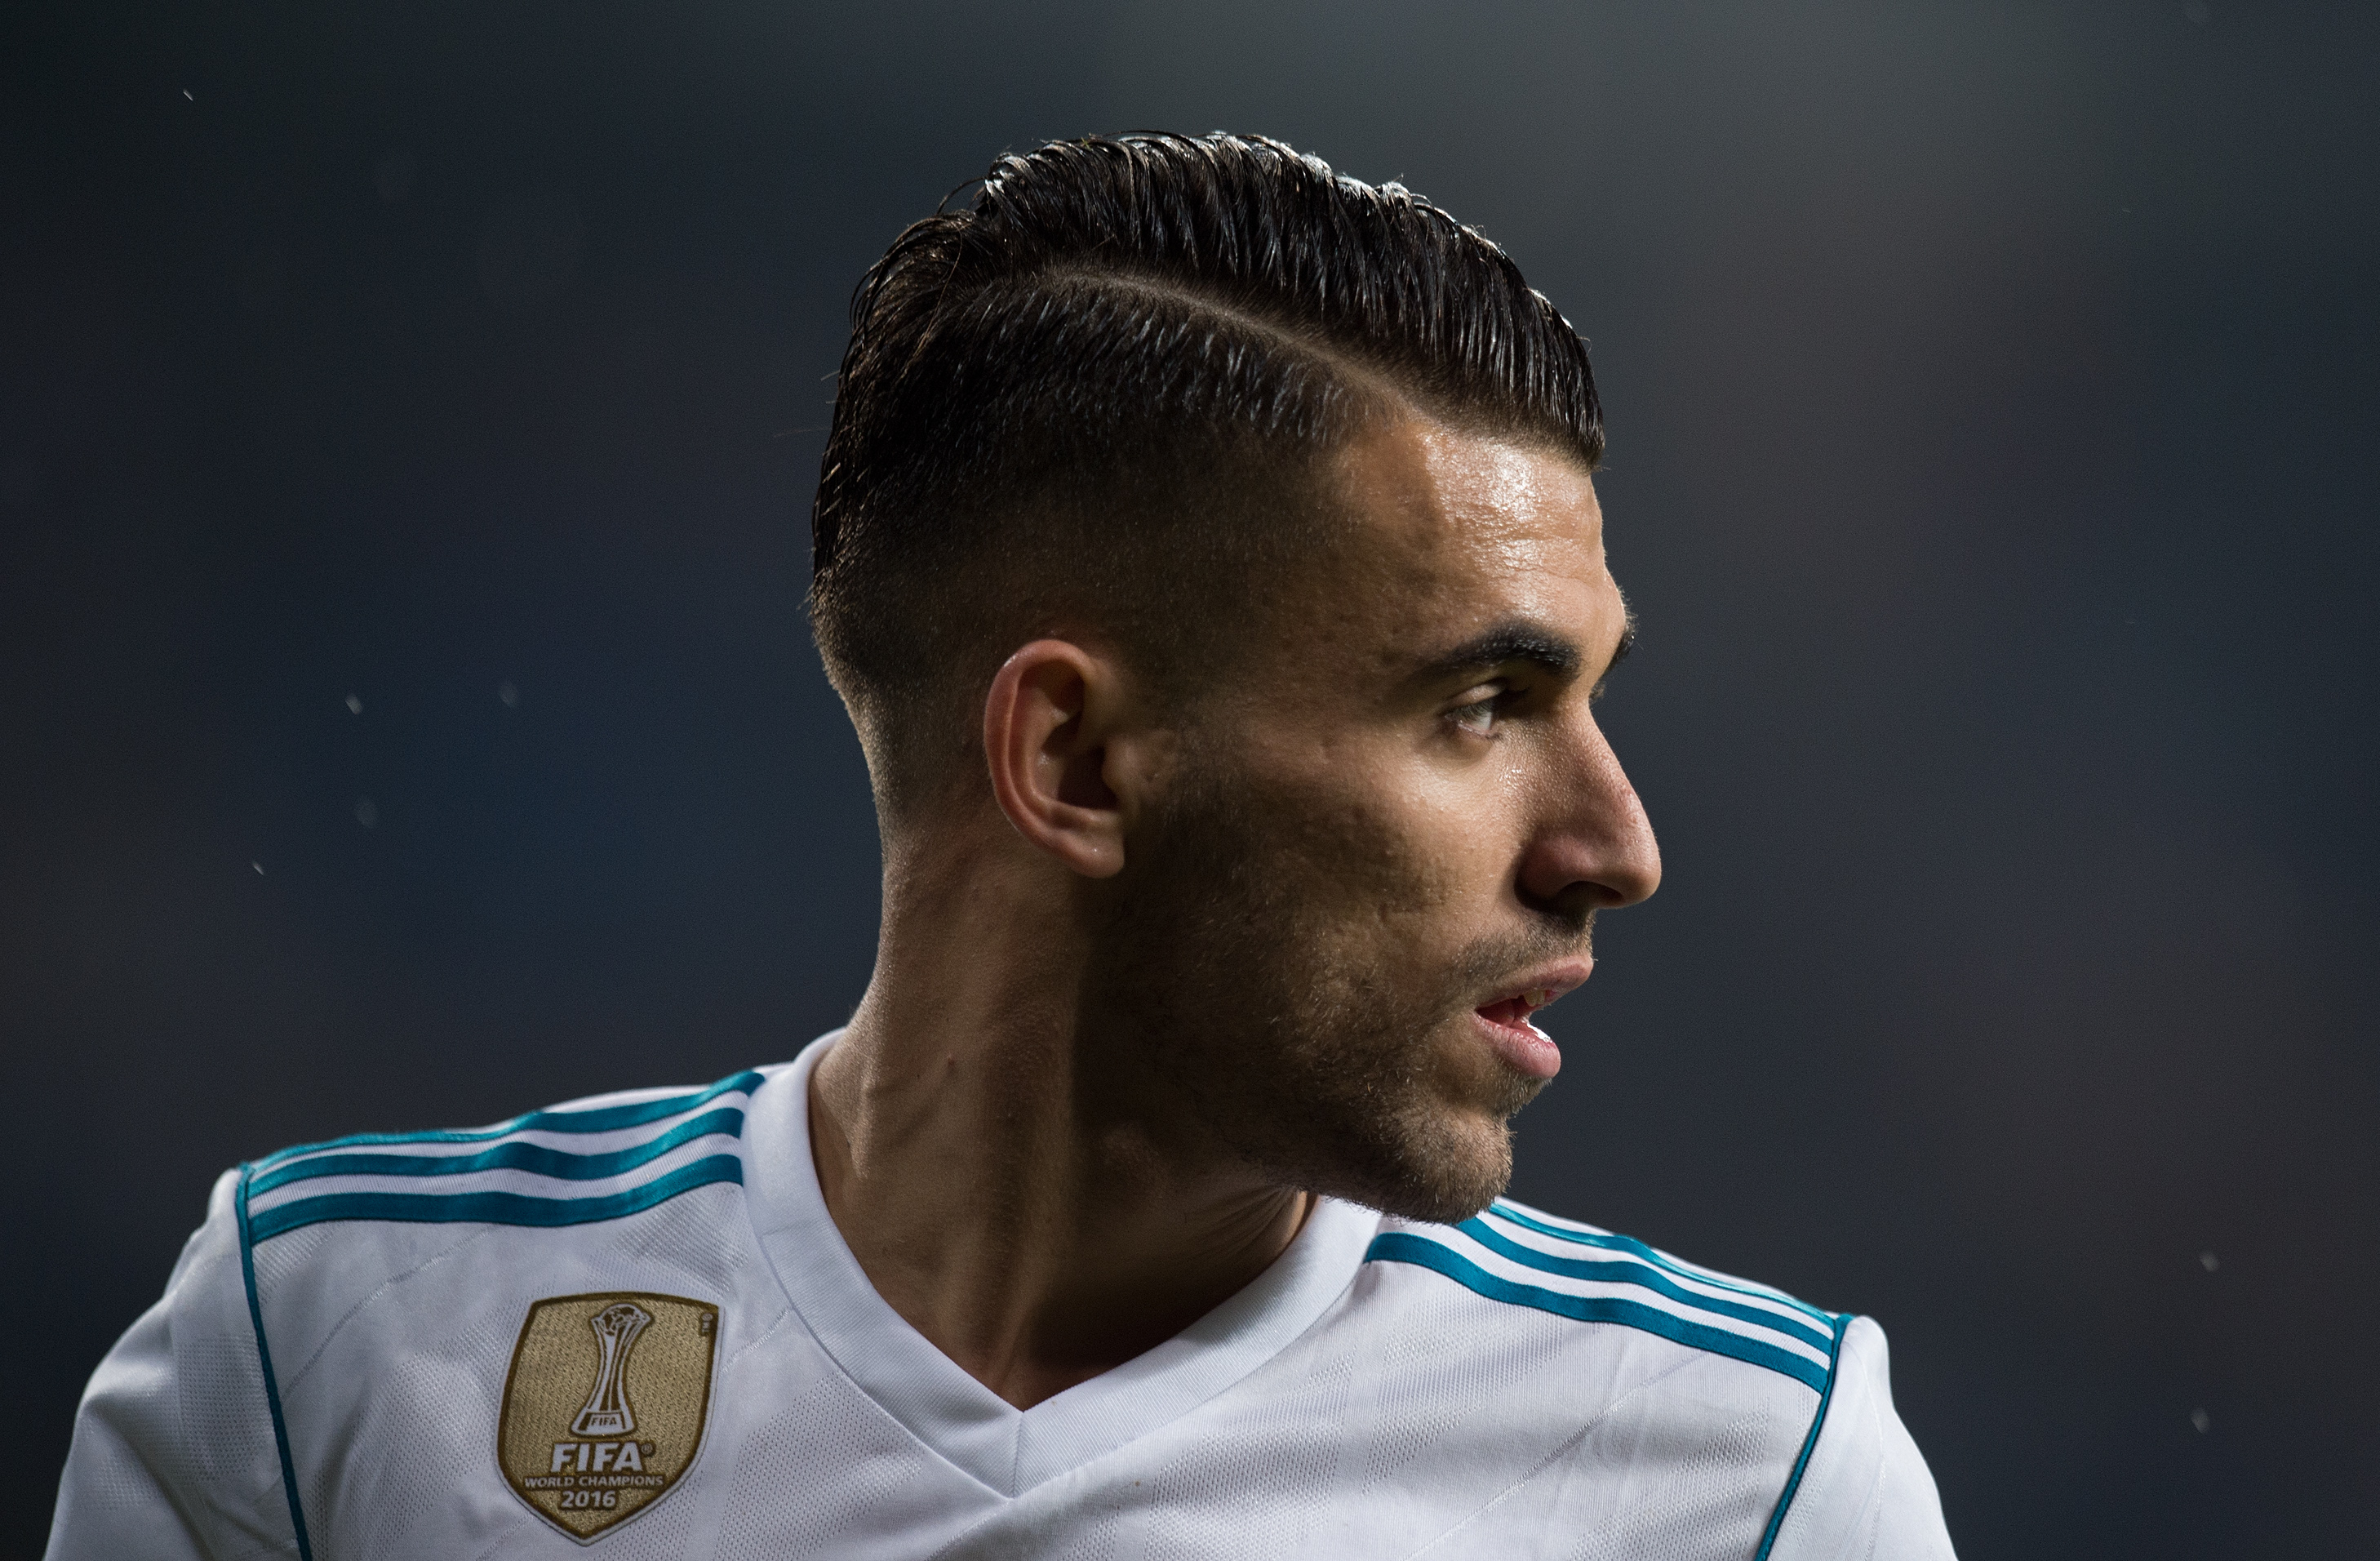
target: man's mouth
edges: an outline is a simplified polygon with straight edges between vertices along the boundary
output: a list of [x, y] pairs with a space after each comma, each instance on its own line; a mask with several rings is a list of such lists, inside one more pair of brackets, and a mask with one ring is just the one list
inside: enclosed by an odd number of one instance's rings
[[1593, 968], [1592, 958], [1577, 958], [1529, 972], [1522, 984], [1517, 984], [1492, 1001], [1479, 1006], [1475, 1011], [1490, 1023], [1535, 1032], [1529, 1018], [1585, 982]]
[[1540, 1079], [1551, 1079], [1560, 1067], [1560, 1051], [1552, 1039], [1531, 1022], [1532, 1016], [1585, 982], [1593, 967], [1590, 959], [1577, 959], [1532, 973], [1529, 982], [1477, 1006], [1474, 1012], [1482, 1022], [1482, 1037], [1514, 1071]]
[[1516, 1029], [1534, 1028], [1528, 1024], [1530, 1015], [1550, 1004], [1560, 994], [1551, 987], [1537, 987], [1480, 1006], [1476, 1011], [1491, 1023]]

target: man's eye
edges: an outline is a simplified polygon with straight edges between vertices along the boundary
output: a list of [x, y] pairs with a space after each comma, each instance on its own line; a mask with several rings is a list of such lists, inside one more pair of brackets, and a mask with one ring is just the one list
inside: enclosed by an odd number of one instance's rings
[[1481, 736], [1488, 735], [1493, 731], [1498, 713], [1505, 698], [1504, 690], [1494, 690], [1473, 701], [1456, 707], [1449, 712], [1449, 719], [1463, 730]]

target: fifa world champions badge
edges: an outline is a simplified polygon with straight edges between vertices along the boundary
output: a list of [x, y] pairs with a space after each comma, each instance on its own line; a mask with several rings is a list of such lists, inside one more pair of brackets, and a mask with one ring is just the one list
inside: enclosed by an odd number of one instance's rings
[[576, 1540], [589, 1541], [655, 1504], [679, 1482], [697, 1457], [707, 1419], [719, 1327], [719, 1308], [707, 1302], [655, 1294], [609, 1293], [547, 1299], [531, 1305], [513, 1355], [499, 1418], [498, 1461], [506, 1482], [534, 1511]]

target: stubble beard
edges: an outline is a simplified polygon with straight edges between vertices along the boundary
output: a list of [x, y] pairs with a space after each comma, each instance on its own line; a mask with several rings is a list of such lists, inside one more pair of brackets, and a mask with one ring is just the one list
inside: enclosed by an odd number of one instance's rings
[[1339, 1197], [1409, 1219], [1452, 1222], [1475, 1214], [1506, 1189], [1512, 1168], [1509, 1119], [1543, 1087], [1495, 1060], [1469, 1030], [1481, 986], [1548, 957], [1581, 950], [1585, 926], [1540, 928], [1538, 935], [1484, 939], [1432, 960], [1396, 930], [1424, 924], [1445, 893], [1437, 872], [1356, 824], [1318, 825], [1314, 811], [1206, 764], [1172, 791], [1126, 876], [1113, 883], [1089, 991], [1102, 1031], [1125, 1046], [1197, 1130], [1275, 1184]]

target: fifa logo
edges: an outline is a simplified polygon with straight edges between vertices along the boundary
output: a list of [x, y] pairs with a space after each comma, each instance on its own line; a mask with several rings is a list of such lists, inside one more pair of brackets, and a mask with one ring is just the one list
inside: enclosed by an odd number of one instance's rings
[[580, 1437], [617, 1437], [635, 1430], [635, 1416], [625, 1392], [625, 1368], [628, 1356], [638, 1338], [653, 1320], [651, 1314], [631, 1302], [621, 1301], [608, 1307], [590, 1319], [589, 1324], [597, 1336], [601, 1354], [596, 1382], [584, 1407], [569, 1427], [572, 1434]]

